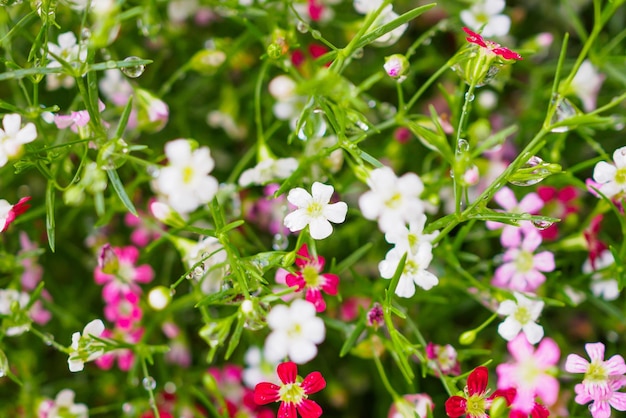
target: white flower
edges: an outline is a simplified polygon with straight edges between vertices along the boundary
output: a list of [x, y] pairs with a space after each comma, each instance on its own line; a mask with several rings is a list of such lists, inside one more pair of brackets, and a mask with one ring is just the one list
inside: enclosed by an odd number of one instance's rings
[[[60, 58], [72, 65], [77, 67], [81, 63], [86, 62], [88, 50], [86, 46], [82, 44], [78, 44], [75, 34], [71, 31], [58, 35], [58, 45], [48, 41], [48, 59], [50, 60], [47, 66], [49, 68], [62, 68], [62, 64], [58, 62], [55, 56]], [[49, 74], [47, 77], [47, 90], [55, 90], [62, 86], [65, 88], [72, 88], [76, 82], [72, 76], [65, 74]]]
[[85, 326], [83, 332], [75, 332], [72, 336], [72, 343], [70, 348], [70, 352], [68, 360], [69, 369], [72, 373], [84, 370], [84, 363], [97, 359], [104, 354], [104, 345], [91, 336], [99, 337], [104, 330], [104, 323], [99, 319], [90, 322]]
[[129, 97], [133, 94], [133, 90], [132, 86], [118, 69], [109, 69], [104, 71], [104, 77], [101, 78], [99, 82], [99, 87], [103, 95], [117, 106], [123, 106], [127, 104]]
[[331, 235], [333, 229], [330, 222], [336, 223], [340, 223], [344, 222], [347, 212], [347, 204], [343, 202], [328, 204], [334, 191], [332, 186], [316, 182], [312, 186], [312, 195], [302, 188], [291, 189], [287, 197], [289, 202], [298, 208], [286, 216], [284, 220], [284, 225], [293, 232], [299, 231], [303, 229], [308, 225], [310, 234], [312, 238], [317, 240], [326, 238]]
[[412, 254], [417, 254], [420, 245], [428, 245], [432, 247], [432, 242], [438, 234], [438, 231], [428, 234], [423, 234], [424, 227], [427, 219], [425, 214], [420, 214], [416, 219], [410, 222], [408, 226], [404, 225], [399, 225], [386, 233], [385, 238], [388, 243], [395, 245], [394, 249], [399, 249], [402, 253], [408, 251]]
[[54, 401], [50, 399], [47, 399], [41, 402], [38, 408], [38, 418], [59, 418], [63, 417], [72, 418], [88, 418], [88, 409], [85, 404], [74, 404], [75, 393], [69, 389], [62, 389], [57, 395]]
[[626, 192], [626, 147], [622, 147], [614, 150], [613, 157], [614, 165], [601, 161], [596, 164], [593, 174], [593, 180], [600, 184], [599, 191], [608, 198], [611, 198], [621, 193]]
[[89, 4], [91, 11], [98, 15], [108, 14], [115, 6], [115, 0], [70, 0], [69, 4], [72, 9], [79, 11], [84, 11]]
[[201, 289], [205, 294], [215, 293], [221, 289], [222, 280], [226, 273], [226, 268], [227, 254], [219, 240], [213, 237], [207, 237], [196, 244], [187, 251], [183, 258], [188, 268], [190, 268], [199, 263], [192, 272], [193, 278], [199, 280]]
[[592, 266], [591, 261], [588, 257], [582, 267], [583, 273], [588, 274], [594, 273], [591, 275], [592, 280], [590, 286], [592, 293], [596, 296], [608, 301], [616, 300], [620, 294], [617, 280], [613, 278], [614, 270], [608, 268], [615, 264], [615, 260], [610, 250], [606, 249], [595, 260], [595, 266]]
[[[28, 304], [30, 298], [28, 294], [24, 292], [20, 292], [14, 289], [0, 289], [0, 314], [8, 316], [8, 318], [4, 320], [11, 324], [5, 331], [7, 336], [14, 336], [19, 335], [29, 330], [30, 326], [30, 318], [23, 316], [27, 313], [24, 310]], [[13, 313], [11, 307], [15, 301], [20, 311]], [[5, 326], [7, 325], [5, 321]]]
[[517, 292], [514, 293], [517, 303], [511, 300], [506, 300], [500, 304], [497, 313], [501, 315], [507, 315], [507, 318], [498, 326], [498, 332], [505, 340], [510, 341], [523, 331], [529, 343], [534, 344], [538, 343], [543, 337], [544, 333], [543, 327], [537, 324], [536, 322], [542, 311], [544, 306], [544, 302], [532, 300]]
[[486, 0], [476, 2], [470, 9], [461, 11], [460, 16], [463, 23], [471, 29], [477, 31], [483, 27], [481, 35], [485, 37], [503, 36], [507, 35], [510, 29], [511, 19], [507, 16], [501, 13], [505, 7], [505, 0]]
[[264, 353], [267, 360], [276, 363], [288, 356], [294, 363], [303, 364], [313, 359], [317, 354], [316, 344], [320, 344], [325, 338], [325, 329], [324, 322], [316, 316], [315, 306], [311, 303], [301, 299], [293, 300], [291, 306], [281, 305], [274, 306], [267, 317], [267, 322], [272, 331], [265, 341]]
[[188, 140], [178, 139], [167, 143], [164, 148], [169, 164], [165, 168], [161, 169], [155, 183], [157, 191], [166, 197], [168, 205], [181, 214], [188, 214], [202, 205], [211, 201], [217, 192], [218, 188], [217, 180], [208, 174], [215, 166], [208, 147], [201, 147], [192, 151], [191, 144]]
[[[372, 42], [372, 45], [382, 47], [389, 46], [395, 44], [404, 33], [408, 27], [407, 22], [390, 31], [382, 35]], [[370, 32], [378, 28], [391, 22], [400, 16], [392, 10], [392, 6], [388, 5], [375, 20], [370, 28]]]
[[359, 206], [364, 217], [371, 220], [378, 219], [379, 229], [385, 233], [418, 219], [424, 211], [424, 206], [419, 197], [425, 187], [419, 177], [413, 173], [407, 173], [398, 178], [389, 167], [377, 168], [371, 172], [367, 182], [371, 190], [363, 194], [359, 199]]
[[21, 124], [21, 116], [18, 114], [6, 114], [3, 118], [2, 123], [3, 129], [0, 129], [0, 167], [5, 166], [9, 159], [16, 158], [21, 154], [24, 144], [29, 143], [35, 140], [37, 136], [36, 128], [34, 124], [29, 122], [22, 129]]
[[605, 75], [599, 73], [591, 63], [589, 60], [585, 60], [579, 68], [571, 83], [570, 87], [582, 102], [583, 108], [587, 113], [596, 109], [596, 102], [598, 94], [605, 78]]
[[354, 0], [353, 5], [356, 11], [361, 14], [366, 14], [374, 11], [378, 9], [382, 4], [384, 0]]
[[275, 371], [277, 363], [270, 363], [265, 357], [262, 350], [258, 347], [252, 345], [246, 352], [244, 356], [244, 361], [247, 366], [243, 371], [242, 375], [242, 379], [245, 385], [252, 389], [257, 385], [255, 384], [266, 381], [277, 384], [280, 383]]
[[[426, 270], [432, 259], [432, 246], [427, 243], [418, 246], [416, 253], [408, 252], [404, 267], [397, 286], [394, 293], [400, 297], [409, 298], [415, 294], [415, 287], [416, 285], [427, 291], [438, 284], [438, 278], [433, 274]], [[379, 270], [382, 278], [388, 279], [392, 278], [405, 251], [397, 248], [394, 248], [387, 253], [385, 259], [379, 263]]]
[[269, 158], [260, 162], [253, 168], [245, 170], [241, 175], [239, 179], [239, 186], [247, 186], [253, 184], [262, 185], [275, 180], [284, 179], [290, 176], [298, 167], [298, 161], [294, 158], [289, 158], [273, 159]]

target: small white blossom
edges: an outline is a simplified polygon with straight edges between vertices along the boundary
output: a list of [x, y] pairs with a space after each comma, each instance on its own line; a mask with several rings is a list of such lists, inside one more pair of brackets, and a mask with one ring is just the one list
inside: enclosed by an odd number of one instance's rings
[[511, 24], [511, 20], [507, 15], [501, 14], [505, 7], [505, 0], [485, 0], [476, 2], [470, 9], [461, 11], [460, 16], [463, 23], [471, 29], [477, 31], [482, 28], [481, 35], [485, 37], [495, 37], [508, 35]]
[[372, 220], [377, 219], [380, 230], [384, 232], [391, 231], [399, 227], [417, 220], [424, 211], [424, 204], [419, 198], [424, 188], [421, 180], [415, 173], [406, 173], [399, 179], [389, 167], [384, 167], [373, 170], [368, 178], [367, 183], [371, 190], [363, 194], [359, 199], [359, 207], [365, 218]]
[[85, 326], [83, 332], [75, 332], [72, 336], [72, 343], [70, 348], [70, 352], [68, 360], [69, 369], [72, 373], [84, 370], [84, 363], [95, 360], [104, 354], [104, 344], [91, 337], [100, 337], [105, 328], [103, 322], [99, 319], [90, 322]]
[[[7, 336], [17, 336], [29, 330], [30, 326], [30, 320], [25, 309], [30, 299], [29, 295], [27, 293], [18, 291], [14, 289], [0, 289], [0, 314], [5, 315], [9, 318], [4, 320], [9, 322], [11, 326], [7, 327], [5, 331]], [[20, 312], [12, 312], [11, 308], [15, 301]], [[5, 327], [8, 324], [5, 322]]]
[[612, 198], [618, 194], [626, 192], [626, 147], [622, 147], [614, 150], [613, 157], [614, 165], [603, 161], [598, 162], [595, 167], [593, 173], [593, 180], [600, 184], [599, 191], [608, 198]]
[[243, 371], [242, 376], [242, 380], [246, 386], [252, 389], [259, 383], [265, 381], [277, 384], [280, 383], [275, 371], [276, 369], [277, 363], [267, 361], [263, 352], [258, 346], [251, 346], [246, 352], [244, 356], [244, 361], [247, 366]]
[[382, 4], [384, 0], [354, 0], [353, 5], [356, 11], [361, 14], [366, 14], [374, 11], [378, 9]]
[[164, 195], [168, 205], [181, 214], [187, 214], [212, 200], [218, 190], [217, 180], [209, 174], [215, 166], [208, 147], [203, 147], [193, 150], [189, 141], [184, 139], [179, 139], [166, 143], [165, 148], [165, 153], [168, 159], [168, 165], [160, 171], [158, 177], [153, 185], [160, 194]]
[[[48, 59], [50, 60], [47, 66], [49, 68], [57, 68], [61, 71], [62, 65], [55, 56], [60, 58], [70, 64], [76, 67], [86, 61], [88, 51], [86, 46], [78, 43], [75, 35], [72, 31], [58, 35], [58, 45], [48, 41]], [[55, 90], [61, 87], [68, 88], [72, 88], [75, 83], [74, 77], [64, 74], [49, 74], [47, 77], [47, 90]]]
[[207, 294], [214, 293], [221, 289], [222, 280], [226, 273], [226, 268], [227, 254], [219, 240], [213, 237], [207, 237], [196, 244], [187, 250], [183, 258], [188, 268], [190, 268], [199, 263], [192, 272], [192, 276], [200, 282], [200, 286], [202, 291]]
[[[416, 253], [408, 252], [402, 273], [394, 293], [400, 297], [409, 298], [415, 294], [415, 287], [416, 285], [427, 291], [438, 284], [438, 278], [433, 274], [426, 270], [432, 259], [432, 246], [427, 243], [418, 246]], [[379, 263], [379, 269], [381, 276], [386, 279], [391, 279], [396, 271], [399, 263], [405, 251], [395, 248], [387, 253], [385, 259]]]
[[284, 179], [290, 176], [298, 167], [298, 161], [294, 158], [289, 158], [273, 159], [269, 158], [260, 162], [253, 168], [245, 170], [241, 175], [239, 179], [239, 185], [244, 187], [252, 184], [261, 185], [277, 180]]
[[18, 157], [22, 152], [24, 144], [29, 143], [35, 140], [37, 136], [36, 128], [34, 124], [29, 122], [22, 129], [21, 124], [21, 116], [18, 114], [6, 114], [2, 120], [3, 129], [0, 129], [0, 167], [3, 167], [11, 159]]
[[289, 307], [285, 305], [275, 305], [267, 316], [267, 322], [272, 331], [265, 341], [264, 353], [267, 360], [276, 363], [288, 356], [291, 361], [299, 364], [303, 364], [313, 359], [317, 354], [317, 345], [325, 340], [325, 328], [323, 320], [317, 317], [315, 307], [312, 303], [298, 298]]
[[511, 300], [506, 300], [501, 303], [497, 311], [498, 314], [508, 316], [498, 327], [498, 332], [505, 340], [510, 341], [513, 339], [522, 331], [525, 335], [529, 343], [534, 344], [538, 343], [543, 337], [544, 333], [543, 327], [536, 323], [543, 309], [544, 305], [543, 301], [529, 299], [520, 293], [514, 292], [517, 303]]
[[596, 109], [596, 102], [598, 94], [605, 78], [605, 76], [596, 70], [589, 60], [585, 60], [579, 68], [571, 83], [570, 87], [582, 102], [583, 108], [587, 113]]
[[45, 400], [40, 403], [38, 409], [38, 418], [88, 418], [88, 407], [84, 404], [74, 404], [75, 393], [70, 389], [64, 389], [59, 392], [54, 400], [48, 399]]
[[333, 229], [330, 222], [337, 223], [343, 223], [347, 214], [347, 205], [345, 202], [329, 203], [334, 191], [332, 186], [316, 182], [312, 186], [312, 195], [302, 188], [296, 188], [291, 190], [286, 199], [292, 204], [298, 208], [286, 216], [284, 220], [284, 225], [293, 232], [299, 231], [303, 229], [308, 225], [310, 234], [312, 238], [317, 240], [326, 238], [331, 235]]
[[594, 267], [592, 265], [591, 260], [588, 258], [583, 265], [582, 268], [583, 273], [588, 274], [594, 273], [591, 276], [592, 280], [590, 286], [592, 293], [596, 296], [608, 301], [616, 300], [620, 294], [617, 280], [612, 275], [615, 271], [609, 268], [615, 264], [615, 260], [610, 250], [606, 249], [595, 259]]
[[432, 247], [432, 241], [438, 236], [438, 231], [428, 234], [423, 234], [424, 227], [427, 219], [425, 214], [420, 214], [416, 219], [410, 222], [408, 226], [404, 225], [399, 225], [385, 234], [385, 238], [388, 243], [395, 245], [394, 249], [398, 249], [402, 252], [410, 251], [411, 254], [417, 254], [420, 245], [428, 245]]

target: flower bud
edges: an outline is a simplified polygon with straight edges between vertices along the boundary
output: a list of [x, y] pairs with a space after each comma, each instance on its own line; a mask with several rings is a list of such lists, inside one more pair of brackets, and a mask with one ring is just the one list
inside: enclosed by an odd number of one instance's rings
[[477, 334], [475, 330], [470, 330], [470, 331], [463, 332], [459, 338], [459, 340], [460, 344], [464, 345], [468, 345], [472, 344], [475, 340], [476, 338], [476, 334]]
[[385, 58], [385, 63], [383, 67], [388, 75], [393, 78], [402, 81], [407, 73], [410, 65], [407, 58], [401, 54], [394, 54]]
[[101, 248], [98, 260], [98, 265], [103, 273], [112, 275], [116, 274], [119, 268], [119, 260], [117, 255], [108, 242]]

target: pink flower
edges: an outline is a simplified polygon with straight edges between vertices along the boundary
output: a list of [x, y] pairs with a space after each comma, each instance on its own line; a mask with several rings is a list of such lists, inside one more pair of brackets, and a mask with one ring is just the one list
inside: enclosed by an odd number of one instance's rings
[[21, 230], [19, 239], [21, 248], [18, 254], [22, 266], [24, 270], [21, 277], [21, 284], [23, 289], [27, 291], [31, 291], [35, 289], [41, 280], [43, 273], [43, 267], [37, 263], [37, 253], [38, 247], [29, 238], [27, 233]]
[[124, 218], [125, 225], [133, 229], [133, 230], [130, 236], [130, 241], [135, 245], [139, 247], [146, 247], [151, 241], [160, 237], [160, 232], [151, 229], [148, 223], [143, 220], [143, 218], [149, 215], [141, 213], [137, 217], [131, 213], [127, 213]]
[[440, 372], [446, 375], [451, 375], [458, 376], [461, 371], [457, 353], [453, 346], [449, 344], [443, 345], [439, 345], [429, 342], [426, 348], [426, 355], [428, 359], [428, 365], [435, 373], [437, 376]]
[[326, 304], [322, 296], [321, 291], [331, 295], [336, 295], [339, 282], [339, 276], [330, 273], [318, 274], [323, 270], [325, 263], [324, 257], [320, 256], [315, 257], [309, 254], [307, 245], [304, 243], [297, 253], [298, 256], [294, 262], [299, 269], [295, 274], [289, 274], [284, 278], [288, 287], [297, 286], [297, 292], [306, 289], [305, 299], [310, 302], [315, 306], [317, 312], [323, 312], [326, 308]]
[[491, 396], [487, 396], [489, 390], [487, 389], [488, 379], [488, 369], [483, 366], [479, 366], [470, 373], [467, 380], [467, 384], [464, 390], [464, 396], [460, 396], [456, 395], [449, 398], [445, 403], [446, 414], [450, 417], [455, 418], [465, 415], [469, 418], [484, 418], [489, 416], [485, 412], [490, 408], [493, 401], [496, 397], [502, 397], [506, 400], [507, 406], [511, 404], [516, 392], [515, 388], [509, 388], [505, 390], [496, 390]]
[[416, 413], [418, 417], [423, 418], [428, 417], [428, 413], [430, 409], [431, 415], [434, 408], [434, 403], [429, 395], [422, 393], [417, 393], [411, 394], [404, 395], [393, 403], [389, 411], [387, 418], [402, 418], [408, 416], [414, 417]]
[[[58, 129], [65, 129], [69, 127], [73, 132], [77, 133], [79, 129], [87, 125], [90, 121], [90, 116], [87, 110], [82, 110], [80, 111], [73, 111], [68, 115], [55, 115], [54, 122]], [[101, 112], [106, 108], [103, 102], [99, 101], [98, 104], [99, 111]]]
[[524, 335], [520, 334], [508, 343], [507, 348], [516, 363], [506, 363], [498, 365], [496, 369], [498, 377], [498, 388], [502, 389], [512, 387], [516, 388], [517, 393], [512, 405], [513, 409], [521, 411], [527, 417], [535, 407], [535, 398], [539, 397], [546, 405], [553, 405], [557, 400], [559, 392], [559, 381], [549, 373], [555, 368], [559, 360], [560, 352], [558, 345], [550, 338], [542, 339], [536, 351]]
[[[544, 203], [544, 210], [546, 210], [548, 216], [558, 218], [562, 221], [571, 214], [576, 213], [579, 208], [579, 204], [577, 204], [578, 192], [574, 186], [567, 186], [559, 190], [554, 187], [548, 186], [540, 186], [536, 189], [538, 195]], [[547, 240], [553, 240], [557, 238], [558, 234], [558, 228], [556, 223], [540, 231], [543, 238]]]
[[278, 417], [283, 418], [297, 418], [298, 413], [304, 418], [317, 418], [321, 416], [322, 410], [318, 404], [307, 397], [310, 395], [316, 393], [325, 388], [326, 382], [320, 372], [316, 371], [309, 374], [300, 382], [297, 381], [297, 367], [295, 363], [291, 362], [285, 362], [277, 365], [277, 373], [282, 383], [280, 386], [269, 382], [262, 382], [257, 384], [254, 390], [254, 400], [257, 405], [264, 405], [273, 402], [281, 402], [278, 412]]
[[585, 387], [584, 383], [575, 386], [575, 391], [577, 395], [575, 401], [579, 404], [583, 405], [590, 402], [589, 409], [593, 418], [607, 418], [611, 417], [611, 407], [619, 411], [626, 411], [626, 393], [617, 391], [626, 385], [626, 378], [621, 376], [608, 379], [607, 386], [607, 390], [600, 392], [594, 396], [589, 393]]
[[143, 312], [139, 306], [139, 296], [135, 293], [129, 291], [115, 294], [112, 300], [109, 300], [104, 308], [104, 314], [106, 319], [111, 322], [114, 322], [116, 327], [122, 330], [128, 330], [132, 328], [141, 320]]
[[[504, 187], [494, 195], [494, 199], [506, 212], [517, 214], [525, 213], [536, 214], [542, 209], [544, 204], [540, 197], [535, 193], [530, 193], [523, 197], [519, 204], [513, 191], [509, 187]], [[529, 229], [535, 229], [529, 221], [524, 221], [520, 222], [520, 227], [500, 223], [492, 221], [487, 221], [486, 225], [488, 229], [492, 230], [502, 228], [501, 242], [504, 247], [518, 247], [520, 244], [522, 231]]]
[[31, 206], [27, 203], [32, 197], [28, 196], [22, 198], [14, 205], [9, 204], [6, 200], [0, 198], [0, 233], [5, 232], [13, 221], [19, 216], [28, 210]]
[[[107, 352], [95, 360], [95, 363], [100, 369], [109, 370], [113, 365], [116, 359], [117, 360], [118, 368], [122, 371], [129, 371], [133, 365], [135, 358], [134, 352], [130, 349], [123, 348]], [[101, 338], [105, 338], [121, 340], [130, 344], [135, 344], [139, 342], [143, 336], [144, 328], [139, 328], [124, 330], [116, 327], [114, 330], [105, 329], [100, 336]]]
[[469, 42], [478, 45], [483, 48], [488, 52], [502, 57], [507, 60], [522, 60], [522, 56], [515, 52], [503, 47], [497, 43], [484, 39], [481, 35], [476, 33], [472, 31], [469, 28], [465, 27], [463, 29], [468, 36], [466, 39]]
[[503, 257], [504, 264], [500, 266], [496, 269], [492, 283], [495, 286], [515, 291], [530, 292], [534, 292], [546, 279], [542, 272], [552, 272], [555, 268], [554, 255], [548, 251], [544, 251], [534, 255], [534, 252], [542, 241], [541, 236], [537, 230], [529, 229], [525, 231], [525, 236], [519, 248], [509, 248], [505, 253]]
[[588, 228], [583, 231], [583, 234], [587, 243], [589, 254], [589, 259], [591, 266], [595, 271], [596, 267], [596, 261], [607, 247], [598, 237], [600, 229], [600, 223], [602, 222], [603, 216], [601, 213], [592, 219]]
[[584, 373], [584, 378], [580, 387], [576, 390], [578, 404], [578, 397], [594, 399], [602, 399], [610, 392], [615, 391], [613, 379], [617, 378], [621, 378], [626, 371], [626, 365], [624, 359], [621, 355], [615, 355], [604, 361], [605, 347], [602, 342], [585, 344], [585, 350], [589, 356], [590, 362], [576, 354], [569, 354], [565, 364], [565, 370], [570, 373]]
[[103, 272], [100, 266], [96, 267], [94, 274], [94, 279], [97, 284], [104, 285], [103, 292], [103, 298], [106, 303], [114, 302], [118, 296], [128, 292], [131, 292], [139, 294], [141, 291], [137, 283], [148, 283], [152, 281], [154, 276], [154, 272], [151, 266], [147, 265], [134, 266], [139, 256], [138, 248], [131, 246], [126, 247], [113, 247], [113, 252], [117, 255], [119, 266], [115, 274], [108, 274]]

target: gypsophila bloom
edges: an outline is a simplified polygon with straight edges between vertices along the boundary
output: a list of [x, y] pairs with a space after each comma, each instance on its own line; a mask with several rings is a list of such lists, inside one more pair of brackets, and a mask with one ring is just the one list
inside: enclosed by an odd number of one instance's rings
[[429, 245], [432, 249], [432, 242], [437, 236], [439, 232], [438, 230], [428, 234], [423, 233], [424, 227], [427, 219], [425, 214], [419, 214], [414, 221], [410, 221], [408, 225], [397, 225], [397, 227], [385, 233], [385, 240], [389, 243], [395, 245], [394, 249], [397, 249], [403, 252], [407, 251], [415, 255], [421, 245]]
[[510, 341], [518, 335], [520, 331], [524, 333], [527, 339], [531, 344], [535, 344], [543, 338], [544, 332], [543, 327], [537, 324], [536, 322], [542, 311], [544, 306], [544, 302], [539, 300], [533, 300], [526, 297], [522, 293], [514, 292], [517, 303], [511, 300], [506, 300], [501, 303], [497, 310], [498, 314], [508, 316], [498, 327], [498, 332], [505, 340]]
[[[100, 259], [101, 264], [94, 271], [94, 281], [98, 284], [104, 286], [102, 293], [105, 302], [110, 303], [128, 292], [139, 294], [141, 290], [138, 284], [151, 282], [154, 277], [154, 272], [151, 266], [146, 264], [136, 266], [139, 256], [139, 250], [135, 247], [131, 246], [123, 247], [108, 247], [105, 244]], [[103, 261], [107, 256], [113, 259], [107, 263]]]
[[26, 309], [30, 299], [29, 295], [27, 293], [18, 291], [14, 289], [0, 289], [0, 314], [7, 316], [2, 320], [2, 324], [5, 329], [4, 333], [8, 336], [17, 336], [29, 330], [31, 320]]
[[289, 307], [285, 305], [277, 305], [273, 307], [267, 316], [267, 323], [272, 331], [265, 341], [264, 353], [269, 362], [278, 362], [286, 357], [299, 364], [303, 364], [313, 359], [317, 354], [316, 344], [320, 344], [325, 338], [325, 329], [324, 322], [316, 316], [315, 306], [307, 301], [298, 299], [293, 301]]
[[460, 364], [457, 353], [453, 346], [449, 344], [444, 345], [440, 345], [429, 342], [426, 347], [426, 356], [428, 360], [428, 366], [437, 376], [440, 372], [446, 375], [458, 376], [461, 371]]
[[[500, 205], [507, 213], [519, 214], [523, 213], [536, 214], [543, 208], [544, 203], [537, 193], [532, 192], [527, 194], [518, 202], [512, 189], [504, 187], [494, 194], [494, 201]], [[501, 242], [504, 247], [520, 247], [522, 239], [522, 233], [527, 230], [534, 230], [535, 228], [530, 221], [523, 221], [519, 222], [519, 227], [498, 222], [492, 221], [486, 221], [487, 228], [491, 230], [502, 228]]]
[[604, 74], [600, 74], [589, 60], [584, 60], [571, 82], [570, 89], [579, 97], [586, 112], [590, 112], [596, 109], [596, 103], [598, 94], [605, 78]]
[[603, 343], [598, 342], [585, 344], [585, 349], [591, 361], [588, 361], [577, 354], [569, 354], [566, 360], [565, 366], [565, 370], [570, 373], [584, 373], [584, 377], [581, 387], [575, 390], [578, 395], [585, 394], [594, 399], [600, 399], [607, 393], [612, 391], [611, 386], [611, 381], [615, 379], [622, 379], [626, 371], [626, 365], [623, 357], [617, 354], [605, 361], [605, 347]]
[[277, 364], [276, 362], [270, 362], [266, 359], [262, 350], [256, 346], [251, 346], [246, 352], [244, 356], [244, 361], [247, 366], [242, 373], [242, 380], [247, 387], [254, 388], [259, 382], [267, 381], [278, 384], [280, 380], [275, 376], [275, 371]]
[[393, 403], [386, 418], [405, 418], [409, 417], [414, 418], [416, 414], [420, 418], [427, 418], [430, 410], [431, 414], [434, 408], [434, 404], [431, 397], [424, 393], [418, 393], [414, 394], [410, 394], [404, 395]]
[[241, 175], [238, 182], [240, 186], [259, 185], [263, 185], [272, 181], [284, 179], [290, 176], [298, 167], [298, 161], [294, 158], [286, 158], [276, 159], [268, 158], [258, 163], [255, 167], [245, 170]]
[[[82, 63], [86, 62], [88, 50], [87, 46], [81, 43], [77, 43], [76, 35], [72, 32], [66, 32], [58, 36], [58, 45], [48, 41], [48, 57], [49, 61], [47, 67], [62, 70], [62, 64], [56, 59], [58, 57], [74, 67], [76, 67]], [[47, 90], [55, 90], [61, 87], [68, 89], [75, 85], [75, 78], [66, 74], [48, 74], [47, 79]]]
[[18, 114], [5, 114], [2, 120], [2, 125], [3, 129], [0, 129], [0, 167], [5, 166], [10, 159], [18, 158], [22, 153], [23, 149], [23, 145], [31, 142], [35, 140], [37, 136], [36, 126], [30, 122], [23, 127], [21, 125], [21, 116]]
[[15, 205], [11, 205], [9, 202], [3, 199], [0, 199], [0, 233], [5, 232], [14, 220], [31, 207], [27, 202], [32, 198], [29, 196], [20, 199]]
[[593, 175], [593, 180], [599, 184], [599, 191], [610, 199], [626, 192], [626, 147], [622, 147], [615, 150], [613, 154], [614, 165], [603, 161], [598, 162], [594, 168]]
[[503, 397], [506, 401], [507, 405], [510, 405], [515, 395], [515, 389], [497, 390], [489, 397], [489, 389], [487, 388], [488, 380], [488, 369], [483, 366], [479, 366], [470, 373], [467, 380], [467, 384], [464, 389], [464, 395], [460, 396], [456, 395], [449, 398], [445, 403], [446, 414], [450, 417], [455, 418], [465, 415], [469, 418], [488, 418], [487, 412], [491, 406], [495, 397]]
[[593, 294], [598, 297], [608, 301], [616, 300], [620, 294], [618, 282], [615, 278], [617, 272], [611, 267], [615, 265], [615, 260], [611, 251], [605, 248], [595, 260], [595, 266], [592, 267], [591, 258], [587, 258], [583, 264], [582, 269], [583, 273], [587, 274], [591, 274], [591, 279], [590, 287]]
[[329, 203], [334, 191], [332, 186], [316, 182], [312, 186], [312, 194], [301, 188], [291, 189], [286, 199], [291, 203], [298, 208], [286, 216], [283, 224], [293, 232], [300, 231], [309, 225], [309, 232], [312, 238], [318, 240], [326, 238], [332, 234], [333, 229], [330, 222], [336, 223], [340, 223], [344, 222], [347, 212], [347, 204], [343, 202]]
[[577, 384], [575, 387], [576, 397], [575, 399], [576, 403], [583, 405], [590, 402], [589, 410], [593, 418], [610, 418], [612, 415], [611, 408], [621, 411], [626, 411], [626, 393], [618, 391], [626, 385], [626, 379], [622, 376], [608, 378], [608, 385], [607, 390], [594, 394], [589, 393], [583, 384]]
[[168, 159], [168, 165], [160, 170], [158, 176], [153, 185], [157, 192], [163, 195], [168, 205], [181, 214], [187, 214], [195, 210], [200, 206], [209, 203], [218, 191], [218, 184], [216, 179], [209, 174], [215, 166], [208, 147], [203, 147], [193, 150], [190, 141], [185, 139], [179, 139], [166, 143], [165, 148], [165, 153]]
[[41, 402], [37, 410], [38, 418], [88, 418], [88, 407], [84, 404], [78, 404], [74, 403], [75, 393], [70, 389], [62, 389], [57, 395], [54, 400], [50, 399], [46, 399]]
[[278, 385], [268, 382], [262, 382], [256, 385], [254, 392], [254, 400], [259, 405], [264, 405], [273, 402], [281, 402], [278, 413], [278, 417], [285, 418], [297, 418], [298, 412], [302, 418], [319, 418], [322, 414], [322, 409], [317, 403], [308, 399], [309, 395], [316, 393], [325, 388], [326, 383], [320, 372], [315, 371], [306, 376], [303, 380], [299, 380], [297, 374], [297, 366], [292, 362], [286, 362], [278, 365], [277, 370], [277, 374], [282, 383]]
[[383, 67], [388, 76], [395, 79], [398, 79], [398, 81], [403, 81], [406, 76], [405, 76], [409, 69], [409, 63], [407, 59], [404, 55], [400, 54], [396, 54], [389, 56], [385, 57], [385, 63]]
[[[419, 245], [416, 253], [408, 252], [402, 273], [394, 293], [400, 297], [409, 298], [415, 294], [415, 287], [416, 285], [427, 291], [438, 284], [438, 278], [432, 273], [426, 270], [432, 259], [432, 246], [428, 244]], [[379, 263], [379, 269], [381, 276], [386, 279], [391, 279], [395, 273], [401, 259], [405, 252], [399, 249], [394, 248], [387, 253], [385, 259]]]
[[498, 377], [498, 389], [516, 388], [516, 396], [513, 402], [513, 408], [522, 412], [528, 417], [535, 405], [535, 398], [539, 397], [546, 405], [553, 405], [557, 400], [559, 392], [559, 382], [553, 375], [559, 361], [560, 351], [555, 341], [549, 338], [543, 338], [536, 350], [521, 333], [507, 344], [508, 350], [516, 363], [504, 363], [497, 366], [496, 370]]
[[501, 14], [505, 7], [505, 0], [480, 0], [472, 5], [469, 10], [464, 10], [460, 12], [461, 21], [466, 25], [474, 30], [482, 30], [481, 34], [487, 37], [507, 35], [510, 29], [511, 20], [507, 15]]
[[417, 220], [424, 211], [424, 205], [420, 198], [421, 193], [425, 189], [421, 180], [415, 173], [407, 173], [398, 178], [389, 166], [371, 170], [367, 183], [371, 190], [363, 194], [359, 199], [359, 207], [365, 219], [378, 220], [380, 231], [387, 232]]
[[90, 322], [85, 326], [82, 333], [76, 331], [72, 336], [72, 343], [70, 347], [70, 351], [68, 361], [69, 369], [72, 373], [84, 370], [84, 363], [95, 360], [104, 354], [104, 344], [92, 337], [100, 337], [104, 331], [104, 325], [102, 321], [98, 319]]

